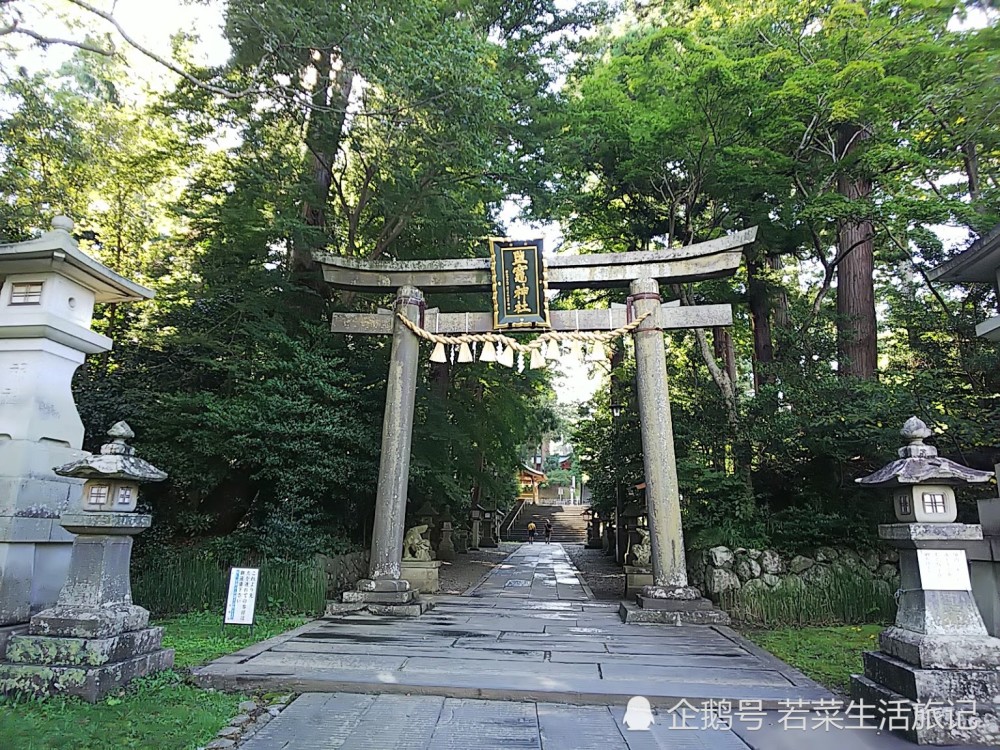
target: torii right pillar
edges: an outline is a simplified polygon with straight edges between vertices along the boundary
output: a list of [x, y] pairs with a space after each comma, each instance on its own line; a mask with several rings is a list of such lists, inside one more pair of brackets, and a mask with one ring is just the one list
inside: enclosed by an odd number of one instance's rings
[[634, 332], [638, 402], [645, 478], [648, 521], [650, 529], [651, 556], [654, 584], [646, 587], [636, 597], [636, 607], [624, 604], [619, 612], [625, 622], [664, 622], [680, 624], [728, 624], [730, 619], [727, 613], [716, 608], [699, 590], [688, 583], [666, 366], [666, 349], [658, 317], [661, 305], [658, 281], [649, 278], [631, 281], [630, 290], [634, 317], [649, 314]]

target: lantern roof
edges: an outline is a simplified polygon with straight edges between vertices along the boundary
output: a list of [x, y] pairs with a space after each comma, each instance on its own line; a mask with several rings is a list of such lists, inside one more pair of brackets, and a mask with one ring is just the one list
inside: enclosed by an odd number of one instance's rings
[[868, 476], [857, 478], [856, 482], [867, 487], [889, 487], [928, 484], [961, 485], [987, 482], [995, 475], [991, 472], [973, 469], [940, 456], [935, 447], [924, 444], [923, 440], [933, 435], [923, 421], [914, 416], [906, 421], [900, 433], [909, 443], [898, 449], [899, 458]]
[[120, 421], [111, 427], [107, 434], [113, 441], [102, 446], [100, 454], [88, 454], [83, 458], [56, 468], [54, 471], [57, 475], [87, 479], [94, 478], [121, 479], [139, 482], [157, 482], [165, 480], [168, 475], [135, 454], [135, 449], [125, 441], [134, 438], [134, 433], [125, 421]]
[[636, 501], [632, 501], [625, 504], [622, 510], [623, 517], [636, 518], [647, 515], [647, 510], [645, 506]]
[[436, 517], [438, 513], [436, 508], [431, 504], [429, 500], [425, 500], [423, 504], [415, 511], [415, 515], [419, 518], [424, 517]]
[[71, 234], [74, 227], [73, 221], [64, 216], [56, 216], [52, 221], [52, 229], [35, 239], [17, 243], [0, 243], [0, 272], [4, 275], [51, 272], [70, 278], [94, 292], [97, 302], [105, 303], [135, 301], [152, 298], [155, 294], [152, 290], [123, 277], [82, 251]]

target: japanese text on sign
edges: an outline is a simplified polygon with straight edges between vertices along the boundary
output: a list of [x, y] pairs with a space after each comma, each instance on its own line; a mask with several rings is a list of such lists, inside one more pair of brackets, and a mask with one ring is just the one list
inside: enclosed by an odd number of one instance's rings
[[541, 240], [524, 241], [503, 239], [490, 239], [491, 268], [493, 277], [494, 301], [494, 328], [525, 327], [548, 327], [548, 309], [545, 294], [545, 282]]
[[224, 621], [225, 624], [237, 624], [252, 625], [254, 621], [254, 614], [259, 574], [259, 569], [253, 568], [231, 568], [230, 577]]

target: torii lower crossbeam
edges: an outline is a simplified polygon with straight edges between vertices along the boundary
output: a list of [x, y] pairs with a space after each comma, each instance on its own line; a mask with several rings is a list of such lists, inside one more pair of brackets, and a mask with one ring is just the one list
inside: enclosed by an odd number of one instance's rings
[[[659, 306], [658, 327], [664, 330], [727, 326], [732, 324], [732, 306], [727, 304], [692, 306], [676, 306], [666, 304]], [[619, 329], [627, 324], [627, 309], [623, 306], [608, 309], [568, 310], [555, 310], [550, 312], [551, 331], [605, 331]], [[438, 334], [486, 333], [493, 330], [492, 314], [487, 312], [442, 313], [435, 309], [424, 311], [422, 328]], [[338, 333], [369, 335], [392, 335], [393, 317], [391, 310], [377, 313], [334, 313], [331, 318], [331, 331]], [[541, 333], [548, 329], [527, 329], [516, 329], [515, 333]]]

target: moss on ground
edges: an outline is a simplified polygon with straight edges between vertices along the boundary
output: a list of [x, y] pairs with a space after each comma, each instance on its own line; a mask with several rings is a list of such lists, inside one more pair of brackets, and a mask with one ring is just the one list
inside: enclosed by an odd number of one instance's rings
[[850, 674], [862, 673], [862, 652], [866, 650], [877, 650], [877, 636], [886, 625], [861, 625], [857, 626], [798, 627], [746, 631], [744, 635], [757, 644], [798, 669], [816, 681], [832, 689], [845, 693], [849, 691]]

